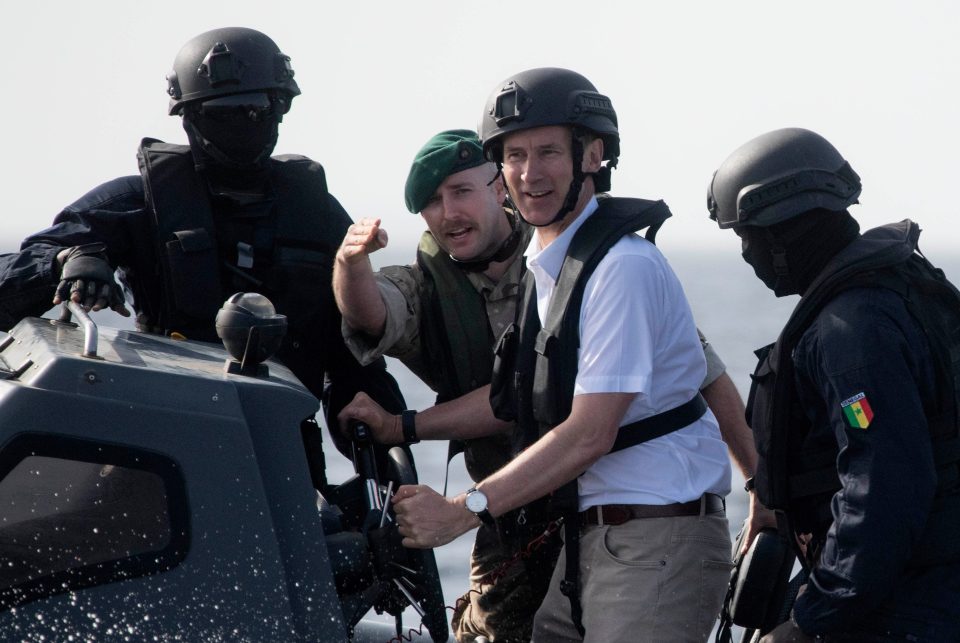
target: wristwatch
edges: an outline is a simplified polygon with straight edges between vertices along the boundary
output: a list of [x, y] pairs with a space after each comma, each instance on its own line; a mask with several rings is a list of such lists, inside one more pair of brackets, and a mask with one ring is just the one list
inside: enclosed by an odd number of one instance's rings
[[466, 508], [473, 513], [485, 524], [490, 525], [494, 525], [494, 519], [486, 507], [488, 503], [487, 498], [483, 492], [476, 489], [476, 487], [473, 487], [466, 492], [465, 503]]
[[748, 493], [755, 491], [755, 480], [754, 476], [751, 476], [745, 479], [744, 490]]

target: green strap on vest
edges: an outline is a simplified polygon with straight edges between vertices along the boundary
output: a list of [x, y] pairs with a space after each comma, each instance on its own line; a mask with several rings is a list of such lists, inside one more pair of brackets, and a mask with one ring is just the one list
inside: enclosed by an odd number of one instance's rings
[[[437, 388], [437, 403], [452, 400], [489, 383], [493, 366], [492, 344], [493, 340], [484, 300], [463, 271], [438, 244], [430, 231], [424, 231], [418, 247], [417, 261], [424, 275], [420, 336], [426, 366], [431, 369], [431, 377]], [[469, 441], [478, 451], [480, 460], [500, 459], [504, 462], [491, 463], [493, 469], [498, 468], [509, 459], [509, 449], [497, 446], [503, 441], [498, 435]], [[459, 453], [467, 451], [469, 443], [459, 440], [450, 440], [448, 444], [447, 464]], [[473, 459], [465, 457], [469, 473], [475, 481], [482, 480], [487, 472], [475, 470]]]
[[431, 233], [427, 231], [422, 234], [417, 254], [417, 261], [425, 276], [425, 292], [422, 298], [423, 311], [420, 332], [425, 354], [435, 372], [434, 380], [438, 387], [438, 401], [443, 402], [460, 396], [489, 383], [493, 360], [491, 348], [493, 342], [483, 299], [463, 272], [439, 246]]

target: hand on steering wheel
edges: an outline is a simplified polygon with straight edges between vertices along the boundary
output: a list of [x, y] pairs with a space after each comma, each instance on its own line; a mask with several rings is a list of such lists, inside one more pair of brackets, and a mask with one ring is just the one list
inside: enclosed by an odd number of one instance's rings
[[[376, 469], [369, 428], [359, 423], [354, 427], [353, 440], [357, 473], [365, 482], [367, 513], [363, 521], [372, 555], [375, 575], [382, 585], [381, 593], [374, 601], [374, 606], [380, 611], [386, 611], [399, 617], [405, 604], [410, 604], [420, 615], [434, 642], [440, 643], [448, 640], [449, 632], [440, 579], [433, 550], [403, 548], [387, 489], [398, 488], [402, 485], [416, 485], [418, 481], [414, 467], [405, 450], [395, 446], [388, 452], [387, 469], [382, 475]], [[381, 485], [386, 480], [387, 487]]]

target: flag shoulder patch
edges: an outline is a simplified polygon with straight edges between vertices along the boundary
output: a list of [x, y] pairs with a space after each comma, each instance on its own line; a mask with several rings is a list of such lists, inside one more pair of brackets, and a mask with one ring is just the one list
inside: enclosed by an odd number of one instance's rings
[[842, 401], [840, 406], [847, 422], [851, 427], [863, 430], [867, 429], [871, 423], [874, 417], [872, 409], [864, 392], [860, 392]]

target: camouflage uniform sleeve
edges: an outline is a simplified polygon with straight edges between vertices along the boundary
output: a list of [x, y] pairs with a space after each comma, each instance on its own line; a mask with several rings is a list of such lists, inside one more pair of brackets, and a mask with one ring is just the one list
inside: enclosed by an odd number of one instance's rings
[[421, 310], [420, 294], [423, 286], [422, 271], [416, 266], [392, 266], [381, 269], [375, 276], [380, 293], [386, 307], [386, 316], [384, 334], [378, 339], [352, 328], [344, 320], [342, 328], [345, 343], [359, 362], [365, 365], [385, 355], [399, 359], [409, 366], [408, 361], [420, 361], [420, 347], [419, 330]]
[[701, 390], [705, 388], [711, 384], [725, 372], [726, 368], [723, 361], [703, 334], [698, 327], [698, 333], [703, 350], [707, 365], [707, 370], [706, 375], [701, 386]]

